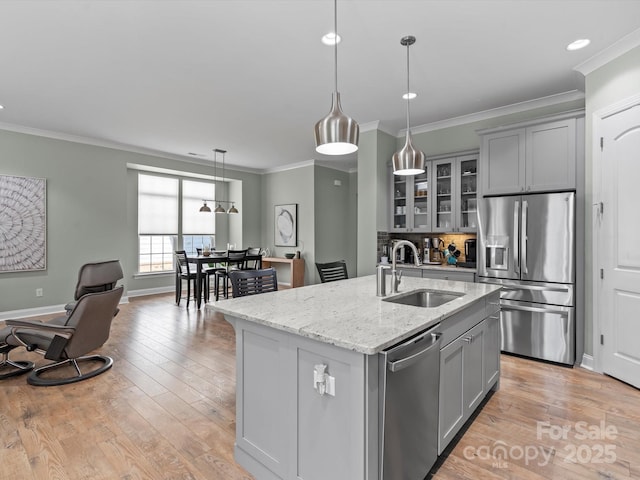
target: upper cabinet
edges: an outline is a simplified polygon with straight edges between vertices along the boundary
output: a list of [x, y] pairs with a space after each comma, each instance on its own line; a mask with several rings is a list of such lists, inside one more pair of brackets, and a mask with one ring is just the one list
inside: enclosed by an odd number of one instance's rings
[[390, 170], [391, 192], [392, 202], [390, 216], [390, 231], [397, 232], [429, 232], [432, 224], [430, 180], [431, 176], [431, 165], [428, 161], [424, 173], [413, 176], [402, 176], [394, 175]]
[[476, 208], [477, 202], [477, 179], [478, 157], [477, 153], [446, 158], [433, 161], [434, 185], [436, 192], [433, 217], [434, 221], [432, 232], [476, 232], [477, 216]]
[[412, 176], [395, 176], [390, 169], [391, 204], [390, 219], [390, 231], [423, 233], [440, 232], [476, 232], [476, 208], [478, 157], [478, 152], [471, 154], [434, 157], [426, 162], [424, 174]]
[[495, 195], [576, 189], [576, 147], [577, 143], [576, 114], [570, 118], [560, 118], [556, 120], [514, 128], [486, 130], [480, 133], [482, 139], [480, 161], [482, 195]]

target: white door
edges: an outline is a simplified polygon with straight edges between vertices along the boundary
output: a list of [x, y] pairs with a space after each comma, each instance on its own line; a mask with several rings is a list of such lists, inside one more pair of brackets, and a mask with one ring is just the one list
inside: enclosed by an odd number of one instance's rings
[[602, 364], [604, 372], [640, 388], [640, 250], [639, 246], [640, 227], [640, 104], [602, 119], [601, 189], [603, 206], [600, 222], [598, 244], [599, 269], [602, 269], [599, 292], [600, 298], [599, 324], [601, 328]]

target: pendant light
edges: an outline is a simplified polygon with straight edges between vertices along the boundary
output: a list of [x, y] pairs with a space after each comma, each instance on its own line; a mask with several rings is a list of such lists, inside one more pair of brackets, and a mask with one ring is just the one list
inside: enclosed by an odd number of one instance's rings
[[406, 110], [407, 125], [406, 132], [406, 139], [404, 147], [397, 152], [393, 154], [392, 159], [394, 175], [415, 175], [425, 172], [425, 156], [423, 152], [415, 148], [412, 143], [412, 139], [410, 129], [410, 120], [409, 105], [410, 101], [409, 78], [409, 46], [415, 43], [416, 40], [414, 36], [405, 36], [400, 40], [400, 44], [407, 47], [407, 87]]
[[340, 95], [338, 91], [337, 72], [337, 51], [338, 47], [337, 12], [337, 0], [334, 0], [334, 74], [335, 90], [332, 96], [332, 104], [331, 109], [328, 115], [316, 123], [314, 130], [315, 135], [316, 151], [319, 153], [329, 155], [340, 155], [352, 153], [358, 150], [359, 130], [359, 126], [357, 122], [342, 112], [340, 101]]

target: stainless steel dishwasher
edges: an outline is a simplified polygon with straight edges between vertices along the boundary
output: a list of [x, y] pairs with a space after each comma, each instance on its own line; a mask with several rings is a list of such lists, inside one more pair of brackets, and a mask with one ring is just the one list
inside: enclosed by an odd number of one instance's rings
[[423, 480], [437, 459], [439, 398], [440, 345], [441, 334], [437, 333], [440, 323], [425, 331], [381, 353], [379, 357], [380, 393], [381, 468], [381, 480]]

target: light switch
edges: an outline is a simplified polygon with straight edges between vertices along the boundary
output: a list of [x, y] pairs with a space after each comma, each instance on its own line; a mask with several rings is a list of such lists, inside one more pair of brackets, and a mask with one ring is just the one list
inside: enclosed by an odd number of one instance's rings
[[327, 374], [326, 381], [326, 394], [333, 396], [335, 396], [335, 377], [328, 375]]

